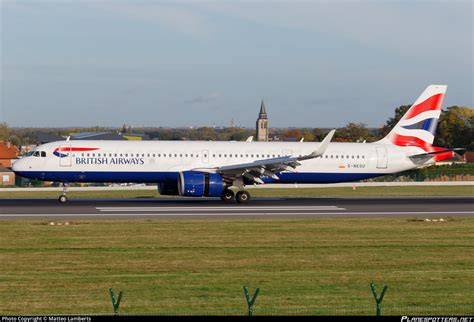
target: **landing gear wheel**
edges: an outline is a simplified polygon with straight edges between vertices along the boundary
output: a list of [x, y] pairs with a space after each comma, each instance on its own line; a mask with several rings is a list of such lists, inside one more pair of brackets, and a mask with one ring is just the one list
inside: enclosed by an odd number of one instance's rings
[[69, 200], [68, 199], [66, 195], [61, 195], [58, 199], [59, 202], [61, 203], [65, 203]]
[[221, 198], [222, 201], [228, 202], [233, 200], [235, 195], [233, 191], [229, 189], [225, 189], [227, 190], [224, 190], [220, 198]]
[[238, 203], [245, 203], [249, 201], [250, 199], [250, 194], [246, 191], [239, 191], [236, 195], [236, 199]]

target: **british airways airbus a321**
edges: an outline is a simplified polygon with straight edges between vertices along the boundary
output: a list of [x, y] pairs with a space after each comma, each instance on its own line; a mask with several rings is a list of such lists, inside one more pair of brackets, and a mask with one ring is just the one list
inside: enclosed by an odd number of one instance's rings
[[[337, 183], [371, 178], [413, 169], [453, 157], [454, 150], [436, 147], [432, 145], [447, 85], [429, 85], [389, 134], [381, 140], [373, 143], [336, 143], [330, 142], [336, 130], [330, 131], [322, 142], [246, 142], [176, 141], [61, 141], [41, 145], [13, 165], [13, 171], [21, 176], [33, 179], [61, 182], [66, 186], [71, 182], [124, 182], [157, 183], [159, 194], [198, 197], [219, 197], [224, 201], [237, 200], [240, 204], [250, 200], [250, 194], [245, 189], [245, 185], [281, 183]], [[58, 200], [63, 203], [68, 200], [64, 191]], [[239, 189], [236, 195], [231, 188]]]

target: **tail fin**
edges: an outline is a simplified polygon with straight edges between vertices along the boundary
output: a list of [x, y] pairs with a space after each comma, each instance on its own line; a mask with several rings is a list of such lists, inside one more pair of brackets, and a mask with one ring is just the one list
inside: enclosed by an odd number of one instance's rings
[[414, 146], [422, 148], [426, 151], [432, 151], [432, 146], [439, 118], [441, 113], [442, 105], [447, 88], [447, 85], [429, 85], [421, 95], [385, 138], [378, 142], [383, 143], [401, 146]]

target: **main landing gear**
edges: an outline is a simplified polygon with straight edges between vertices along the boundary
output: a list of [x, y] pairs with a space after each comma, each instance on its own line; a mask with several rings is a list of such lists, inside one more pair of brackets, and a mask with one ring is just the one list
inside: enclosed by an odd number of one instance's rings
[[67, 187], [68, 189], [69, 184], [67, 183], [63, 183], [62, 186], [62, 194], [59, 196], [58, 201], [62, 204], [66, 203], [68, 200], [67, 195], [68, 191]]
[[235, 195], [233, 191], [229, 189], [225, 189], [222, 193], [221, 197], [220, 197], [222, 201], [229, 202], [233, 200]]
[[249, 201], [250, 199], [250, 195], [248, 191], [242, 190], [243, 191], [239, 191], [236, 195], [236, 199], [238, 203], [245, 203]]
[[235, 196], [236, 201], [239, 203], [245, 203], [249, 201], [250, 199], [250, 195], [248, 191], [242, 190], [238, 192], [234, 195], [234, 192], [233, 191], [229, 189], [225, 189], [222, 194], [220, 198], [224, 201], [227, 202], [234, 200], [234, 196]]

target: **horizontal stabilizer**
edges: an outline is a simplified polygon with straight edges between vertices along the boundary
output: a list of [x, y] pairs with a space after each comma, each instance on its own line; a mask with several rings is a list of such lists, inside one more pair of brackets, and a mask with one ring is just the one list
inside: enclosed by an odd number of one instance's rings
[[447, 149], [436, 151], [420, 154], [410, 156], [409, 158], [412, 159], [422, 159], [427, 158], [440, 154], [448, 152], [453, 152], [462, 151], [466, 149], [460, 148], [454, 148], [452, 149]]

